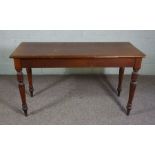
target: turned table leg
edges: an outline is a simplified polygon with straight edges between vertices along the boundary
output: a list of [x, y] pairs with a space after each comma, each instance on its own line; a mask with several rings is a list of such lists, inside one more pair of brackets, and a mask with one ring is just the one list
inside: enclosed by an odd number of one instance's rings
[[124, 67], [120, 67], [119, 70], [119, 80], [117, 90], [118, 95], [119, 97], [122, 89], [122, 84], [124, 73], [125, 68]]
[[32, 69], [30, 68], [26, 68], [28, 80], [29, 84], [29, 88], [30, 96], [33, 97], [33, 92], [34, 88], [33, 90], [32, 76]]
[[19, 90], [22, 102], [22, 108], [24, 112], [25, 116], [27, 116], [27, 112], [28, 108], [26, 102], [25, 87], [23, 80], [23, 76], [22, 69], [16, 69], [17, 73], [17, 77]]
[[133, 73], [132, 71], [130, 86], [129, 97], [127, 105], [127, 115], [129, 115], [131, 110], [133, 98], [134, 96], [137, 83], [138, 73], [139, 68], [133, 68]]

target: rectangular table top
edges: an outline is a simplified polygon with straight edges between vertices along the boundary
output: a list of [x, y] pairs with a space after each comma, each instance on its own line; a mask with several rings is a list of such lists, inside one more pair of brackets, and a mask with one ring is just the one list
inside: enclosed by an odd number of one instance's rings
[[142, 57], [146, 56], [139, 50], [130, 43], [128, 42], [22, 42], [15, 50], [11, 55], [10, 57], [13, 58], [25, 58], [23, 59], [30, 58], [111, 58], [128, 57], [126, 58], [135, 57]]

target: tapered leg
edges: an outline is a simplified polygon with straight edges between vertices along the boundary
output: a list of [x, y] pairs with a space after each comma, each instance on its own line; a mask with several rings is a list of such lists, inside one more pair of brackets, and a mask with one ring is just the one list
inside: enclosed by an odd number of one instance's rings
[[134, 98], [135, 91], [137, 83], [138, 74], [138, 70], [140, 69], [133, 68], [133, 73], [132, 71], [130, 86], [129, 97], [127, 105], [127, 115], [129, 115], [131, 110], [133, 98]]
[[26, 68], [28, 80], [29, 84], [29, 88], [30, 96], [33, 97], [33, 92], [34, 88], [33, 90], [32, 76], [32, 69], [30, 68]]
[[17, 77], [19, 90], [22, 102], [22, 108], [24, 112], [25, 116], [27, 116], [27, 112], [28, 108], [26, 102], [25, 87], [23, 80], [23, 78], [22, 69], [16, 69], [17, 73]]
[[119, 70], [119, 79], [117, 91], [119, 97], [122, 89], [122, 83], [124, 74], [124, 70], [125, 68], [124, 67], [120, 67]]

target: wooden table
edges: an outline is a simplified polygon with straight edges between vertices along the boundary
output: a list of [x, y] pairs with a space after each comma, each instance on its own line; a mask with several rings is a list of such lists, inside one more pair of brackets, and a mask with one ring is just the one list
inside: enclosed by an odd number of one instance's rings
[[141, 67], [142, 58], [146, 56], [142, 52], [134, 47], [131, 43], [125, 42], [23, 42], [17, 47], [10, 57], [14, 59], [14, 65], [17, 72], [17, 77], [19, 89], [20, 94], [22, 102], [22, 108], [24, 112], [25, 116], [27, 116], [28, 107], [26, 102], [25, 87], [23, 80], [23, 76], [22, 69], [26, 68], [29, 84], [29, 89], [31, 97], [33, 96], [32, 72], [31, 68], [47, 68], [64, 67], [68, 68], [69, 67], [73, 68], [80, 67], [119, 67], [119, 79], [117, 91], [119, 97], [121, 91], [124, 72], [125, 67], [132, 67], [133, 71], [131, 77], [128, 104], [127, 102], [127, 115], [129, 115], [131, 108], [137, 82], [138, 72]]

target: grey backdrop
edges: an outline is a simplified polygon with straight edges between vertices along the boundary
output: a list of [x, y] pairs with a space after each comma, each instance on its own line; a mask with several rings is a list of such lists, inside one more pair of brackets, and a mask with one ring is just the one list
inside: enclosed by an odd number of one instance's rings
[[[67, 31], [65, 30], [61, 31], [57, 31], [51, 30], [53, 31], [46, 30], [38, 31], [22, 30], [24, 31], [19, 30], [15, 31], [14, 30], [10, 31], [2, 30], [0, 32], [0, 74], [15, 74], [15, 71], [13, 66], [13, 62], [9, 57], [9, 56], [13, 50], [17, 47], [20, 42], [27, 41], [31, 42], [29, 41], [38, 42], [36, 41], [45, 42], [60, 41], [64, 42], [71, 41], [76, 42], [81, 41], [85, 42], [86, 41], [99, 41], [110, 42], [115, 41], [113, 42], [120, 41], [129, 41], [146, 54], [146, 57], [143, 62], [142, 68], [140, 72], [141, 74], [146, 75], [155, 75], [155, 31], [138, 31], [140, 30], [132, 31], [121, 31], [123, 30], [117, 31], [112, 30], [108, 31], [104, 30], [100, 31], [101, 30], [85, 31], [78, 31], [80, 30], [74, 31]], [[110, 68], [100, 69], [102, 68], [92, 69], [94, 68], [86, 69], [88, 68], [82, 69], [69, 69], [62, 68], [58, 69], [33, 69], [33, 73], [36, 74], [63, 74], [78, 73], [82, 74], [89, 73], [103, 73], [103, 72], [107, 74], [118, 74], [118, 69]], [[132, 69], [126, 69], [126, 73], [130, 73]]]

